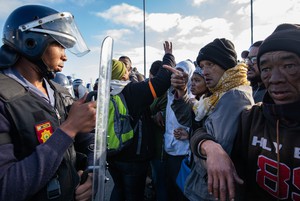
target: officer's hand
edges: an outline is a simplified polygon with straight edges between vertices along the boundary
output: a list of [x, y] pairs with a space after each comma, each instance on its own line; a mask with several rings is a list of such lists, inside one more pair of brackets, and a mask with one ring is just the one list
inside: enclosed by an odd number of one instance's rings
[[60, 127], [60, 128], [71, 137], [75, 137], [78, 133], [85, 133], [89, 132], [94, 129], [95, 125], [96, 117], [96, 101], [92, 101], [85, 103], [86, 95], [84, 97], [73, 103], [73, 104], [69, 112], [68, 118], [67, 118], [65, 122], [64, 121]]
[[[77, 187], [75, 191], [75, 200], [78, 201], [86, 201], [91, 200], [92, 196], [92, 173], [89, 173], [88, 176], [87, 180], [82, 184]], [[82, 170], [78, 172], [80, 178], [83, 172]]]

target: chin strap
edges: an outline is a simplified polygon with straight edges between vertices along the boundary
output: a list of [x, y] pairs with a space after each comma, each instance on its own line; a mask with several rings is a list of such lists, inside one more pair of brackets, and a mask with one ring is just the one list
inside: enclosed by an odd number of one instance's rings
[[36, 61], [31, 61], [34, 63], [38, 66], [38, 70], [41, 74], [44, 77], [48, 79], [53, 79], [55, 77], [55, 73], [51, 71], [49, 71], [47, 66], [45, 64], [42, 59], [40, 59]]

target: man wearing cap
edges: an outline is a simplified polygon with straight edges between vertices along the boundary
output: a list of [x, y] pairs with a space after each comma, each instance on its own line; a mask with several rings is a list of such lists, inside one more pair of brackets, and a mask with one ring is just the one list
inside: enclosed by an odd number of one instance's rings
[[[243, 111], [236, 140], [232, 154], [232, 162], [224, 150], [211, 140], [205, 139], [210, 146], [206, 152], [207, 162], [207, 168], [212, 170], [208, 176], [210, 181], [208, 187], [216, 197], [220, 196], [220, 200], [226, 200], [226, 194], [231, 199], [254, 201], [261, 200], [265, 201], [278, 200], [300, 200], [300, 181], [299, 177], [300, 173], [300, 140], [299, 136], [300, 130], [300, 52], [299, 48], [300, 42], [300, 26], [295, 24], [280, 24], [270, 36], [265, 39], [259, 49], [257, 57], [257, 61], [261, 74], [261, 78], [267, 89], [262, 104], [254, 106], [250, 109]], [[235, 181], [244, 185], [236, 185], [242, 189], [235, 189]], [[203, 145], [199, 148], [203, 151]], [[236, 175], [238, 174], [243, 180], [243, 181]]]
[[208, 138], [214, 138], [225, 150], [230, 154], [237, 129], [237, 122], [242, 110], [254, 103], [252, 96], [252, 92], [249, 81], [247, 79], [247, 66], [243, 63], [238, 63], [236, 52], [234, 48], [234, 44], [229, 40], [224, 38], [218, 38], [201, 49], [197, 58], [197, 63], [200, 67], [202, 69], [206, 84], [211, 94], [200, 99], [198, 104], [194, 108], [195, 116], [195, 120], [201, 122], [200, 127], [193, 132], [190, 140], [190, 144], [195, 160], [195, 164], [190, 175], [187, 179], [185, 189], [185, 194], [189, 200], [216, 200], [207, 189], [207, 181], [205, 176], [209, 170], [206, 169], [204, 164], [201, 159], [206, 158], [198, 152], [198, 144], [202, 145], [201, 136], [208, 136]]
[[252, 88], [253, 92], [253, 98], [255, 103], [260, 102], [263, 100], [263, 97], [266, 91], [266, 89], [263, 83], [262, 82], [260, 75], [260, 72], [257, 66], [257, 55], [259, 47], [262, 43], [264, 41], [258, 41], [254, 43], [253, 43], [248, 50], [243, 51], [242, 56], [243, 58], [244, 56], [244, 60], [248, 67], [247, 78], [251, 83]]

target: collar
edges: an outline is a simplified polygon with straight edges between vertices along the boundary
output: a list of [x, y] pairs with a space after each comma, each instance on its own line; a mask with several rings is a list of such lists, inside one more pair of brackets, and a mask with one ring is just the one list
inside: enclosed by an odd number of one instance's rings
[[280, 104], [282, 105], [275, 104], [268, 93], [266, 93], [263, 100], [263, 111], [265, 115], [265, 116], [269, 117], [273, 119], [280, 120], [284, 120], [290, 122], [299, 122], [300, 124], [300, 101], [288, 104]]

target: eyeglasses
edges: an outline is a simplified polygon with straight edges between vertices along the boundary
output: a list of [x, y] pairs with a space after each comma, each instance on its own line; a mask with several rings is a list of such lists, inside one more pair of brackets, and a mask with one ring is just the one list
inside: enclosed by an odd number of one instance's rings
[[245, 58], [245, 62], [247, 65], [250, 64], [257, 64], [257, 57], [255, 56], [251, 57], [249, 57]]

